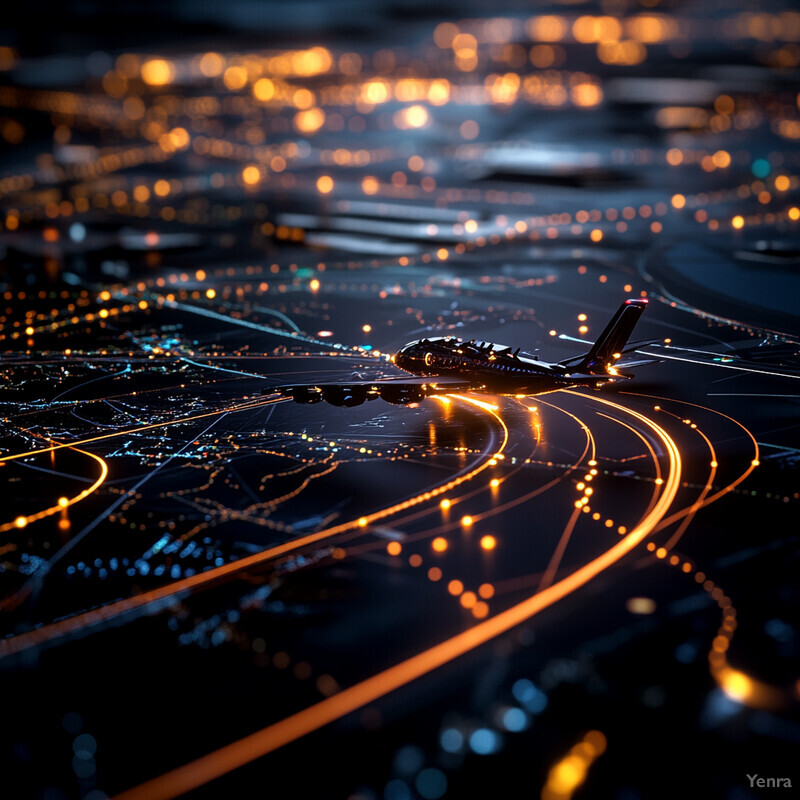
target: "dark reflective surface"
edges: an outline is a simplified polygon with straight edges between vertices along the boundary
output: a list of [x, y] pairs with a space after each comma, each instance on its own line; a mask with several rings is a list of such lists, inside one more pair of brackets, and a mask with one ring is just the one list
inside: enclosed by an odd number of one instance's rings
[[[70, 798], [272, 795], [376, 800], [517, 796], [560, 798], [759, 797], [757, 779], [796, 779], [798, 647], [797, 606], [798, 191], [800, 15], [776, 3], [764, 6], [558, 5], [532, 10], [528, 4], [252, 3], [146, 5], [30, 5], [0, 43], [0, 267], [2, 375], [0, 426], [2, 636], [9, 797]], [[584, 352], [625, 297], [650, 299], [635, 336], [660, 340], [636, 356], [661, 359], [621, 385], [521, 399], [469, 394], [379, 402], [294, 403], [265, 394], [272, 386], [374, 380], [398, 373], [387, 357], [409, 341], [438, 335], [505, 343], [556, 362]]]

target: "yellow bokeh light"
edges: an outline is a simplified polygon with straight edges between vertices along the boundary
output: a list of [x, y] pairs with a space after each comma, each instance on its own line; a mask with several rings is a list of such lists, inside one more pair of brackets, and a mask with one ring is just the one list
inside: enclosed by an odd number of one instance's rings
[[574, 38], [580, 43], [609, 42], [618, 41], [622, 35], [622, 25], [616, 18], [609, 16], [602, 16], [598, 17], [586, 15], [578, 17], [573, 24], [572, 31]]
[[243, 169], [242, 174], [242, 179], [245, 184], [249, 186], [252, 186], [258, 183], [261, 179], [261, 172], [258, 166], [250, 165]]
[[362, 179], [361, 186], [363, 192], [368, 195], [373, 195], [377, 193], [379, 189], [379, 180], [373, 176], [367, 176]]
[[712, 157], [712, 161], [715, 167], [720, 168], [727, 168], [731, 162], [731, 156], [727, 151], [719, 150], [714, 153]]
[[428, 99], [430, 103], [437, 106], [446, 104], [450, 98], [450, 83], [445, 79], [438, 79], [431, 82], [428, 91]]
[[299, 111], [294, 118], [294, 126], [299, 132], [308, 134], [313, 133], [320, 129], [324, 123], [326, 118], [323, 110], [315, 107], [304, 111]]
[[395, 122], [398, 127], [405, 128], [420, 128], [426, 125], [429, 119], [428, 111], [421, 105], [413, 105], [400, 111], [395, 116]]
[[266, 102], [272, 99], [275, 95], [276, 91], [274, 82], [268, 78], [259, 78], [253, 86], [253, 94], [256, 99], [262, 102]]
[[435, 28], [433, 36], [435, 42], [437, 46], [443, 49], [451, 46], [454, 39], [459, 33], [458, 27], [453, 22], [442, 22]]
[[647, 597], [632, 597], [627, 601], [626, 606], [627, 610], [631, 613], [639, 615], [647, 615], [651, 614], [655, 611], [656, 607], [655, 601]]
[[553, 767], [548, 776], [548, 784], [556, 794], [556, 796], [569, 797], [574, 790], [585, 780], [587, 765], [585, 759], [581, 758], [576, 755], [569, 755]]
[[141, 68], [141, 76], [143, 81], [147, 84], [153, 86], [162, 86], [168, 84], [173, 80], [174, 74], [174, 68], [171, 63], [163, 59], [152, 59], [145, 62]]
[[362, 88], [362, 99], [366, 102], [374, 105], [386, 102], [389, 98], [390, 94], [388, 85], [385, 81], [379, 80], [366, 82]]
[[326, 72], [331, 68], [333, 61], [330, 52], [324, 47], [317, 46], [309, 50], [299, 51], [292, 54], [291, 59], [291, 67], [293, 72], [298, 75], [305, 76], [311, 76], [320, 74]]
[[447, 587], [448, 591], [451, 595], [458, 596], [463, 592], [464, 588], [463, 584], [460, 580], [454, 579], [449, 582]]
[[678, 26], [676, 21], [665, 16], [645, 14], [630, 18], [626, 22], [626, 28], [629, 35], [633, 38], [644, 43], [658, 43], [674, 37], [678, 32]]
[[598, 58], [602, 63], [623, 66], [632, 66], [642, 63], [645, 59], [647, 55], [646, 47], [638, 41], [630, 40], [619, 41], [600, 41], [597, 46], [597, 54]]
[[246, 68], [242, 66], [230, 66], [223, 72], [223, 82], [226, 88], [231, 91], [237, 91], [242, 89], [248, 82], [248, 73]]
[[296, 89], [292, 96], [292, 103], [299, 109], [306, 110], [312, 107], [315, 102], [315, 97], [312, 92], [304, 88]]
[[680, 149], [676, 148], [670, 148], [666, 154], [666, 158], [667, 162], [672, 166], [676, 166], [682, 163], [683, 159], [683, 153]]
[[752, 696], [754, 688], [753, 681], [747, 676], [739, 671], [728, 668], [722, 671], [718, 676], [719, 683], [722, 689], [730, 698], [740, 702], [745, 702]]
[[572, 87], [570, 94], [573, 103], [580, 107], [589, 107], [597, 105], [603, 100], [603, 92], [600, 86], [592, 83], [581, 83]]
[[543, 16], [533, 17], [527, 21], [526, 28], [529, 35], [532, 40], [547, 42], [557, 42], [562, 40], [566, 35], [568, 28], [567, 20], [564, 17], [552, 15], [545, 15]]
[[225, 66], [225, 61], [220, 54], [213, 52], [208, 52], [203, 55], [199, 62], [199, 68], [201, 73], [207, 77], [216, 77], [221, 74]]

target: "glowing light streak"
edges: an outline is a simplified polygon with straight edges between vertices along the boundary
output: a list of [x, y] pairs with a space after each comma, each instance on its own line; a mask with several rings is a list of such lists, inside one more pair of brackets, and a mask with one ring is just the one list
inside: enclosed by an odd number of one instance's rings
[[[100, 464], [100, 474], [93, 484], [72, 497], [61, 498], [57, 504], [35, 513], [18, 517], [13, 521], [0, 524], [0, 532], [4, 532], [15, 528], [19, 528], [62, 511], [88, 497], [102, 485], [108, 474], [108, 466], [104, 459], [92, 453], [75, 447], [75, 451], [90, 457]], [[20, 525], [20, 519], [25, 519], [24, 525]]]
[[[754, 456], [747, 468], [732, 482], [704, 499], [704, 506], [709, 505], [734, 489], [748, 477], [758, 465], [760, 456], [760, 450], [759, 445], [754, 436], [744, 425], [734, 418], [720, 411], [692, 402], [636, 393], [624, 393], [637, 397], [644, 397], [665, 402], [673, 402], [694, 407], [722, 417], [733, 423], [741, 429], [751, 441], [754, 451]], [[661, 530], [693, 511], [693, 507], [689, 506], [665, 518], [656, 528], [656, 532]], [[716, 458], [712, 459], [716, 462]]]
[[654, 490], [647, 508], [645, 514], [649, 513], [655, 503], [658, 492], [659, 481], [662, 480], [660, 464], [655, 452], [651, 444], [641, 433], [631, 426], [621, 421], [599, 412], [599, 416], [602, 416], [628, 429], [641, 439], [648, 451], [655, 467], [656, 475], [654, 482]]
[[697, 360], [668, 355], [659, 350], [657, 357], [669, 360], [679, 361], [704, 366], [709, 366], [729, 369], [764, 375], [795, 379], [800, 379], [800, 375], [789, 373], [775, 372], [764, 370], [735, 366], [723, 363]]

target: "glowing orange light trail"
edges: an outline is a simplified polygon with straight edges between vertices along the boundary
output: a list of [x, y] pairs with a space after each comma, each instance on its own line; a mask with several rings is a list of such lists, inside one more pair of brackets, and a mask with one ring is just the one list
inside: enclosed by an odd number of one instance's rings
[[631, 415], [654, 431], [665, 446], [670, 467], [660, 498], [653, 510], [629, 533], [613, 547], [553, 585], [500, 613], [447, 640], [308, 708], [183, 766], [119, 794], [115, 800], [167, 800], [187, 792], [281, 747], [363, 706], [441, 666], [520, 624], [579, 588], [615, 563], [644, 540], [666, 513], [674, 499], [680, 484], [681, 461], [677, 446], [664, 429], [640, 413], [601, 398], [588, 398]]
[[710, 440], [699, 428], [695, 428], [696, 432], [704, 439], [711, 455], [711, 465], [706, 483], [697, 500], [686, 510], [686, 515], [681, 523], [671, 537], [664, 545], [667, 550], [671, 550], [682, 537], [686, 530], [698, 511], [711, 501], [707, 499], [709, 493], [713, 487], [713, 483], [717, 472], [718, 464], [715, 449]]
[[[678, 403], [691, 406], [720, 416], [740, 427], [751, 441], [754, 449], [754, 456], [747, 469], [743, 472], [732, 482], [704, 499], [703, 506], [709, 505], [734, 489], [744, 481], [754, 470], [759, 463], [760, 455], [760, 449], [757, 441], [749, 429], [736, 419], [718, 410], [688, 401], [630, 392], [625, 393], [634, 397], [640, 397]], [[674, 513], [660, 522], [654, 530], [658, 531], [664, 529], [693, 511], [693, 505]]]
[[108, 466], [104, 459], [90, 452], [77, 448], [73, 448], [78, 452], [90, 457], [100, 464], [100, 475], [92, 485], [71, 498], [65, 498], [66, 502], [57, 504], [35, 513], [18, 517], [13, 521], [0, 524], [0, 532], [21, 528], [35, 521], [60, 512], [91, 495], [105, 480], [108, 474]]
[[659, 481], [662, 480], [661, 475], [661, 469], [659, 461], [651, 444], [641, 433], [631, 426], [621, 421], [607, 415], [600, 413], [599, 415], [619, 424], [631, 431], [641, 439], [648, 451], [655, 466], [656, 476], [653, 494], [646, 510], [645, 509], [645, 516], [652, 508], [657, 498]]

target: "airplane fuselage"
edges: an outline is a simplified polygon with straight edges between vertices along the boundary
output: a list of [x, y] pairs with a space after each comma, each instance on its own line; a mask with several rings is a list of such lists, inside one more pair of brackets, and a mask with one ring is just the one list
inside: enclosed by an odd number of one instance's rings
[[467, 341], [452, 336], [425, 338], [408, 343], [397, 352], [392, 360], [409, 377], [390, 377], [368, 380], [357, 375], [356, 379], [331, 383], [297, 384], [275, 387], [271, 389], [300, 403], [315, 403], [323, 401], [339, 406], [353, 406], [378, 397], [392, 404], [413, 405], [432, 395], [463, 391], [518, 396], [534, 395], [575, 387], [595, 388], [618, 379], [633, 377], [616, 366], [623, 353], [629, 336], [647, 301], [630, 299], [624, 302], [588, 352], [557, 363], [542, 362], [537, 356], [507, 346], [473, 340]]
[[[484, 342], [464, 341], [455, 337], [437, 337], [411, 342], [400, 349], [394, 358], [395, 365], [416, 376], [432, 378], [451, 377], [469, 381], [473, 391], [482, 391], [494, 394], [521, 395], [532, 395], [581, 384], [587, 376], [572, 377], [563, 366], [540, 361], [535, 355], [524, 353], [507, 346]], [[604, 376], [603, 383], [614, 379], [609, 376]], [[595, 385], [600, 382], [596, 379], [591, 382]]]

